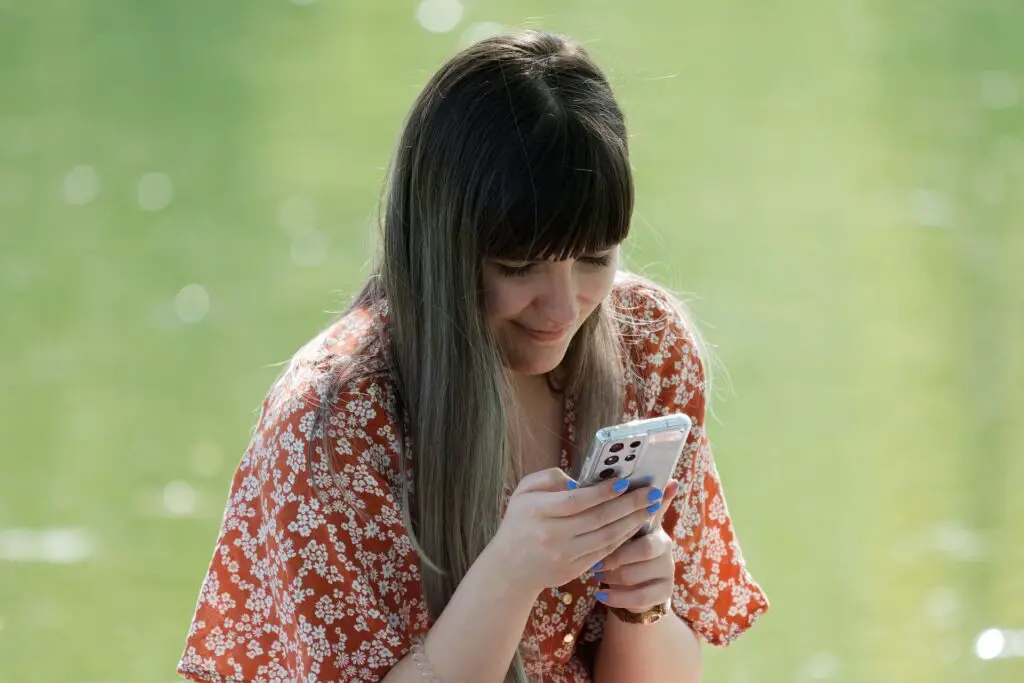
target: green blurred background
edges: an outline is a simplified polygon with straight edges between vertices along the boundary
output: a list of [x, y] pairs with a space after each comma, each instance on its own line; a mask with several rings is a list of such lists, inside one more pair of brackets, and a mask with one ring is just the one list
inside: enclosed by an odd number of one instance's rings
[[706, 680], [729, 682], [1024, 681], [1024, 229], [1024, 2], [1017, 0], [694, 2], [355, 0], [220, 2], [97, 0], [0, 0], [0, 680], [82, 683], [170, 682], [212, 548], [229, 482], [276, 366], [330, 320], [365, 276], [379, 185], [403, 116], [430, 73], [460, 47], [503, 26], [553, 29], [577, 36], [608, 71], [630, 122], [638, 198], [629, 265], [695, 297], [693, 305], [722, 362], [713, 434], [718, 462], [749, 565], [775, 604], [762, 623], [726, 651], [708, 651]]

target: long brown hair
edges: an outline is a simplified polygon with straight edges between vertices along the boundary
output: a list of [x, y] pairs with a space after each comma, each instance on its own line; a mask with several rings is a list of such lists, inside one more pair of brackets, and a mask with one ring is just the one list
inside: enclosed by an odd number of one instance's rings
[[[432, 618], [439, 616], [467, 571], [499, 527], [507, 486], [521, 474], [508, 428], [516, 413], [505, 369], [482, 306], [481, 269], [485, 258], [523, 259], [568, 258], [621, 243], [628, 234], [634, 198], [624, 119], [605, 77], [579, 44], [563, 36], [531, 31], [479, 41], [450, 60], [431, 78], [411, 109], [389, 171], [381, 214], [382, 247], [375, 269], [351, 307], [372, 308], [385, 302], [388, 322], [379, 337], [398, 396], [398, 418], [412, 451], [413, 481], [403, 489], [405, 522], [421, 560], [424, 596]], [[575, 427], [583, 435], [622, 417], [625, 360], [608, 300], [587, 319], [573, 339], [551, 388], [577, 395]], [[516, 681], [527, 680], [518, 654], [509, 673]], [[358, 367], [350, 364], [336, 380], [336, 386], [358, 375]], [[321, 406], [319, 421], [324, 426], [331, 406]]]

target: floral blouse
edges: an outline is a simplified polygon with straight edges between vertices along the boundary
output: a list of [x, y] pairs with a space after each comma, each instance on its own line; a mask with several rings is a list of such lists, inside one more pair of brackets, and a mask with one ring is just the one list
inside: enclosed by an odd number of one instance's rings
[[[328, 370], [347, 361], [374, 327], [374, 316], [363, 309], [349, 313], [297, 353], [288, 370], [267, 394], [252, 440], [235, 473], [213, 557], [202, 585], [178, 673], [192, 681], [379, 681], [410, 651], [413, 638], [429, 630], [431, 622], [420, 590], [419, 560], [402, 522], [399, 458], [402, 452], [395, 421], [395, 388], [380, 358], [374, 371], [344, 387], [329, 418], [328, 434], [334, 452], [324, 454], [312, 432], [315, 408], [329, 395]], [[693, 427], [676, 474], [681, 489], [664, 515], [664, 528], [676, 540], [673, 609], [705, 642], [722, 647], [740, 635], [769, 607], [765, 594], [749, 575], [735, 535], [706, 434], [703, 367], [693, 339], [663, 293], [644, 283], [618, 284], [612, 299], [621, 312], [652, 323], [630, 338], [635, 368], [643, 382], [626, 390], [623, 420], [682, 412], [692, 417]], [[606, 608], [595, 599], [599, 581], [590, 573], [541, 593], [520, 643], [530, 678], [548, 683], [585, 683], [591, 681], [593, 656], [601, 638]], [[569, 473], [575, 444], [573, 398], [567, 395], [561, 467]], [[313, 478], [311, 485], [306, 453], [313, 440]], [[337, 480], [328, 474], [326, 457], [336, 458]]]

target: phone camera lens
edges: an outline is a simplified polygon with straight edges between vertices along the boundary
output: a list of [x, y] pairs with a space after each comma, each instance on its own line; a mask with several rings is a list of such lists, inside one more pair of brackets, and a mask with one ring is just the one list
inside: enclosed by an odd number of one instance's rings
[[624, 460], [628, 462], [632, 461], [636, 459], [636, 454], [634, 453], [630, 453], [624, 457]]
[[604, 460], [604, 464], [609, 465], [613, 465], [618, 462], [620, 456], [614, 455], [608, 457]]
[[619, 452], [624, 448], [624, 444], [620, 442], [617, 442], [610, 447], [610, 452], [615, 453]]
[[602, 470], [599, 475], [601, 479], [607, 479], [613, 477], [615, 474], [615, 468], [607, 468]]
[[633, 449], [637, 448], [641, 445], [641, 441], [634, 441], [630, 444], [630, 448], [634, 448]]

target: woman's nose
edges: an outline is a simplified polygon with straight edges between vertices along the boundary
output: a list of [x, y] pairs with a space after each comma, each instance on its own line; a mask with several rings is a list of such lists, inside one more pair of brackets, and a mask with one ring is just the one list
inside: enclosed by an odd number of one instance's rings
[[579, 314], [576, 287], [571, 267], [567, 268], [553, 268], [551, 277], [547, 286], [547, 290], [541, 300], [541, 312], [547, 319], [553, 327], [561, 328], [574, 324]]

